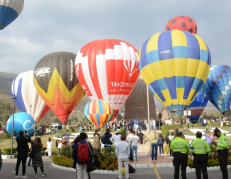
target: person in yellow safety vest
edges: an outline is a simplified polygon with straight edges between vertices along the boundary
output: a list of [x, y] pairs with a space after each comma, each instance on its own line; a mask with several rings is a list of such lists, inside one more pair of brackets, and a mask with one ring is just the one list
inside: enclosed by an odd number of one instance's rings
[[201, 139], [202, 135], [202, 134], [199, 130], [196, 134], [196, 138], [192, 143], [193, 150], [191, 152], [193, 153], [194, 159], [194, 164], [196, 171], [196, 177], [197, 179], [201, 179], [201, 169], [203, 174], [203, 179], [208, 179], [207, 167], [208, 159], [208, 154], [211, 150], [207, 142], [206, 141]]
[[174, 157], [173, 161], [173, 165], [175, 168], [174, 175], [174, 179], [179, 179], [179, 169], [181, 165], [181, 171], [182, 179], [186, 179], [186, 170], [188, 163], [188, 153], [189, 149], [188, 142], [184, 139], [182, 139], [183, 134], [182, 132], [178, 132], [177, 134], [176, 132], [176, 138], [172, 140], [171, 145], [170, 147], [173, 152], [173, 157]]
[[229, 138], [223, 134], [221, 132], [218, 128], [215, 128], [214, 132], [214, 136], [217, 136], [218, 139], [216, 143], [214, 140], [213, 144], [217, 146], [218, 156], [219, 161], [220, 169], [222, 173], [222, 178], [224, 179], [228, 179], [228, 172], [227, 168], [228, 156], [229, 142]]

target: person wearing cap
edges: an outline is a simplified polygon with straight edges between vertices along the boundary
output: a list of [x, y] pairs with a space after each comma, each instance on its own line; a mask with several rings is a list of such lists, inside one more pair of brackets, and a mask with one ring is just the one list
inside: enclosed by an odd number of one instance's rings
[[214, 133], [215, 137], [216, 135], [218, 139], [216, 143], [214, 140], [213, 144], [217, 146], [218, 156], [219, 161], [220, 169], [222, 173], [222, 178], [224, 179], [228, 179], [228, 172], [227, 168], [228, 156], [229, 143], [229, 139], [226, 135], [221, 133], [221, 131], [217, 128], [215, 128]]
[[179, 170], [181, 165], [181, 171], [182, 179], [186, 179], [186, 170], [188, 163], [188, 155], [189, 147], [187, 141], [184, 139], [182, 139], [182, 132], [177, 132], [176, 134], [176, 138], [172, 140], [171, 145], [170, 147], [173, 152], [173, 157], [174, 157], [173, 161], [173, 165], [175, 169], [174, 174], [174, 179], [179, 179]]
[[120, 129], [117, 129], [116, 134], [111, 137], [110, 140], [113, 144], [114, 142], [114, 146], [115, 148], [120, 141], [121, 143], [121, 137], [120, 133], [121, 133]]
[[203, 178], [204, 179], [208, 179], [207, 167], [208, 159], [208, 155], [207, 155], [211, 150], [207, 142], [206, 141], [201, 139], [202, 135], [202, 134], [199, 130], [196, 134], [196, 138], [192, 143], [193, 150], [192, 151], [194, 158], [194, 164], [196, 171], [196, 177], [197, 179], [201, 179], [201, 172], [202, 170]]

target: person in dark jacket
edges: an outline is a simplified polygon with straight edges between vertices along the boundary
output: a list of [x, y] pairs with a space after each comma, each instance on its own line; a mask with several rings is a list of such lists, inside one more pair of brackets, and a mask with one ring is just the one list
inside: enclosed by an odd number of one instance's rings
[[32, 159], [32, 166], [34, 167], [35, 175], [36, 179], [38, 177], [37, 168], [38, 167], [40, 167], [42, 173], [42, 177], [46, 177], [46, 174], [44, 173], [43, 162], [41, 153], [41, 149], [43, 145], [40, 138], [36, 138], [34, 145], [33, 143], [34, 147], [33, 145], [32, 150], [34, 150], [34, 155]]
[[139, 140], [140, 140], [140, 144], [143, 144], [143, 139], [144, 135], [141, 131], [141, 129], [138, 134]]
[[75, 146], [73, 151], [72, 158], [75, 159], [76, 157], [76, 162], [77, 166], [76, 164], [77, 174], [78, 178], [76, 179], [88, 179], [87, 168], [87, 162], [85, 163], [80, 163], [79, 160], [78, 152], [79, 144], [83, 145], [84, 144], [87, 142], [88, 146], [87, 150], [90, 150], [85, 152], [90, 154], [88, 155], [90, 155], [92, 151], [93, 153], [93, 148], [90, 142], [85, 141], [86, 135], [83, 131], [81, 134], [80, 132], [80, 142], [78, 142]]
[[110, 140], [110, 139], [112, 136], [111, 132], [110, 134], [108, 127], [106, 130], [106, 133], [101, 137], [101, 141], [104, 145], [104, 150], [106, 151], [107, 148], [109, 148], [109, 152], [110, 151], [112, 143]]
[[0, 152], [0, 169], [1, 171], [2, 164], [2, 160], [1, 153], [1, 149]]
[[[18, 171], [20, 166], [21, 160], [22, 162], [22, 178], [28, 178], [25, 176], [26, 170], [26, 162], [29, 149], [28, 143], [31, 142], [31, 139], [29, 135], [27, 135], [25, 136], [24, 132], [22, 131], [20, 131], [19, 134], [20, 137], [16, 139], [17, 143], [17, 149], [16, 149], [18, 153], [17, 158], [16, 168], [15, 171], [16, 169], [16, 174], [15, 178], [20, 178], [20, 176], [18, 176]], [[29, 137], [27, 139], [26, 137]]]
[[[30, 149], [31, 153], [32, 151], [32, 147], [35, 142], [36, 137], [34, 136], [33, 135], [33, 140], [31, 140]], [[32, 166], [30, 164], [32, 159], [30, 156], [28, 163], [28, 166]]]

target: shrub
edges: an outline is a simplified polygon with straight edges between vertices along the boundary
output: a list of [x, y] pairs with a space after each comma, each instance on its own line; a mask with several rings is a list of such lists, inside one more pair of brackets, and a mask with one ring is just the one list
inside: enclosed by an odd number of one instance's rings
[[121, 130], [121, 135], [125, 135], [126, 134], [125, 127], [121, 127], [120, 132]]
[[72, 151], [71, 147], [62, 147], [61, 152], [61, 156], [70, 157], [71, 157]]
[[[2, 149], [2, 155], [11, 155], [11, 148], [4, 148], [6, 149]], [[13, 148], [13, 151], [12, 151], [14, 155], [17, 153], [16, 148]]]
[[[168, 130], [173, 129], [173, 126], [171, 125], [162, 125], [161, 128], [161, 132], [164, 137], [167, 135], [168, 131]], [[181, 124], [174, 124], [174, 129], [178, 128], [178, 130], [181, 126]]]
[[62, 156], [53, 155], [52, 158], [52, 160], [54, 164], [66, 167], [70, 167], [70, 169], [73, 165], [74, 160], [73, 159], [68, 157]]
[[12, 136], [8, 133], [0, 133], [0, 139], [10, 139], [11, 137]]
[[60, 133], [67, 133], [67, 129], [60, 129]]
[[45, 151], [47, 148], [46, 147], [42, 147], [41, 150], [41, 151]]

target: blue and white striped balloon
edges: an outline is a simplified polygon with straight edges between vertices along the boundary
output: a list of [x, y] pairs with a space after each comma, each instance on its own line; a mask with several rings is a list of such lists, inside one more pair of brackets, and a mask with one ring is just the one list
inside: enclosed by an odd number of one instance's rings
[[4, 29], [7, 26], [15, 20], [21, 13], [23, 9], [24, 5], [24, 0], [0, 0], [0, 30]]

